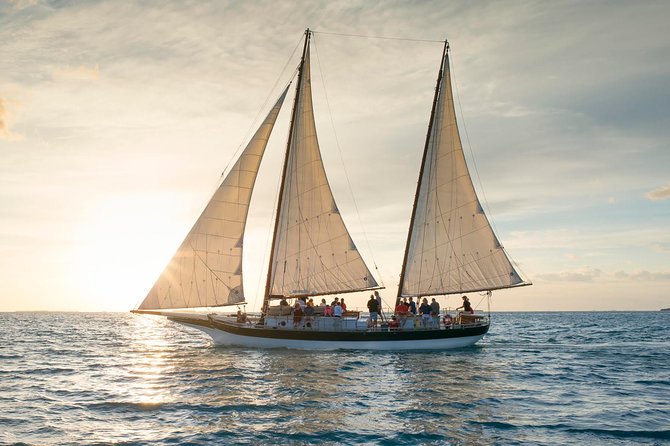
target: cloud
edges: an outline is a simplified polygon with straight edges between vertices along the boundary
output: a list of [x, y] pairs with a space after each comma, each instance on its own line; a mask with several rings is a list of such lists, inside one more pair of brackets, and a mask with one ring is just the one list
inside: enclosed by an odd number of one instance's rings
[[15, 9], [18, 10], [24, 9], [37, 4], [39, 0], [9, 0], [9, 3], [12, 4]]
[[584, 267], [578, 269], [556, 273], [552, 273], [538, 274], [537, 277], [542, 280], [554, 282], [590, 282], [594, 279], [603, 275], [603, 273], [600, 269], [589, 267]]
[[636, 281], [643, 282], [647, 282], [654, 281], [652, 282], [663, 281], [670, 281], [670, 272], [651, 272], [644, 270], [640, 271], [637, 271], [630, 273], [623, 271], [619, 271], [614, 274], [614, 278], [620, 279]]
[[654, 252], [663, 253], [670, 253], [670, 243], [656, 243], [652, 245], [652, 249]]
[[60, 66], [53, 70], [53, 77], [57, 79], [89, 80], [99, 80], [99, 65], [97, 65], [90, 67], [84, 65], [76, 66]]
[[670, 198], [670, 183], [669, 183], [652, 191], [647, 192], [645, 195], [646, 198], [653, 201], [664, 200]]
[[649, 282], [670, 281], [670, 272], [656, 271], [658, 272], [652, 272], [645, 270], [639, 270], [631, 272], [620, 270], [613, 273], [604, 271], [593, 267], [585, 267], [556, 273], [537, 274], [536, 278], [549, 282], [592, 282], [596, 279], [601, 279], [607, 283], [613, 279], [617, 280], [641, 282]]
[[11, 132], [9, 124], [10, 119], [10, 115], [9, 108], [13, 103], [6, 99], [0, 97], [0, 139], [3, 139], [11, 141], [17, 141], [23, 139], [23, 135], [17, 133]]

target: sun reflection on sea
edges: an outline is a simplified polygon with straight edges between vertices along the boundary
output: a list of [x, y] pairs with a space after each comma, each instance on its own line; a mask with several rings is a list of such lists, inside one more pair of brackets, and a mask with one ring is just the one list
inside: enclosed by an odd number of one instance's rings
[[[128, 364], [127, 368], [118, 372], [132, 378], [130, 385], [125, 381], [117, 391], [126, 396], [129, 402], [148, 408], [173, 401], [172, 387], [169, 382], [169, 376], [174, 372], [174, 366], [170, 360], [173, 347], [165, 334], [165, 329], [172, 329], [172, 324], [161, 318], [137, 316], [131, 319], [131, 326], [129, 332], [133, 350], [134, 361]], [[138, 351], [143, 354], [137, 355]]]

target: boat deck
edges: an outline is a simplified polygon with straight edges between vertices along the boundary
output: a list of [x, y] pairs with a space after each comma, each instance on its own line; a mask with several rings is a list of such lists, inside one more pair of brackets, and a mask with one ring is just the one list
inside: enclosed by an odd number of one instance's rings
[[265, 316], [264, 324], [252, 319], [245, 322], [237, 322], [236, 317], [212, 314], [208, 316], [213, 321], [237, 325], [241, 327], [264, 329], [270, 328], [282, 330], [301, 331], [346, 332], [377, 332], [400, 331], [429, 331], [457, 329], [489, 325], [489, 317], [482, 315], [476, 315], [462, 314], [454, 316], [451, 323], [445, 324], [443, 319], [437, 317], [426, 320], [419, 316], [398, 316], [398, 327], [391, 327], [385, 322], [380, 323], [375, 327], [370, 325], [369, 317], [356, 315], [340, 317], [318, 316], [304, 316], [297, 320], [291, 315], [271, 316]]

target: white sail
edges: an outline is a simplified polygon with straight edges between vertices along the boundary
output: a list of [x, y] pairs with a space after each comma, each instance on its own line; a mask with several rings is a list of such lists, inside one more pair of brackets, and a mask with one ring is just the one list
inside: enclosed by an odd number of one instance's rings
[[450, 77], [448, 55], [446, 51], [443, 63], [443, 75], [439, 86], [438, 97], [428, 140], [417, 194], [415, 215], [411, 226], [399, 296], [436, 295], [505, 288], [522, 284], [523, 280], [515, 270], [495, 235], [477, 197], [466, 163], [457, 126]]
[[140, 306], [139, 310], [205, 307], [233, 304], [244, 301], [242, 270], [243, 239], [251, 194], [264, 151], [287, 91], [288, 86], [284, 91], [215, 193], [185, 239]]
[[320, 153], [313, 114], [309, 59], [309, 51], [307, 47], [303, 67], [302, 82], [299, 87], [291, 138], [288, 149], [281, 203], [278, 213], [277, 229], [274, 241], [270, 275], [269, 296], [314, 295], [356, 291], [376, 287], [377, 283], [362, 259], [346, 228], [335, 203], [326, 175]]

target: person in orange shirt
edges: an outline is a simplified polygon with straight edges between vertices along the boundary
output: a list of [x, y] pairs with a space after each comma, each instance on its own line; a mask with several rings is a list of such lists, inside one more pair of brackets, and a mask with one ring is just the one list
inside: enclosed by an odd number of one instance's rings
[[396, 306], [395, 310], [395, 314], [400, 315], [405, 315], [409, 312], [409, 308], [407, 304], [402, 301]]

